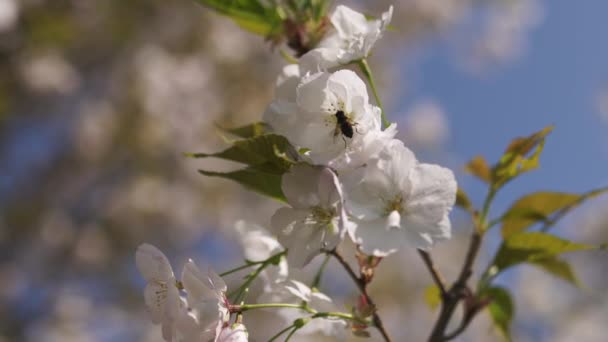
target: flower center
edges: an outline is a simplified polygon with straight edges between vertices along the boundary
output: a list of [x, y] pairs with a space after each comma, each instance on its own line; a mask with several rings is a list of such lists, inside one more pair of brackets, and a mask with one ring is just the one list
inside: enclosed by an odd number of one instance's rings
[[324, 208], [320, 206], [316, 206], [311, 209], [312, 214], [310, 218], [317, 226], [324, 227], [328, 226], [332, 223], [333, 219], [336, 215], [336, 212], [334, 208], [328, 209]]
[[404, 197], [400, 194], [396, 196], [391, 200], [385, 201], [385, 205], [384, 214], [386, 216], [390, 215], [391, 212], [396, 211], [401, 214], [403, 214], [405, 210], [404, 206], [405, 202]]

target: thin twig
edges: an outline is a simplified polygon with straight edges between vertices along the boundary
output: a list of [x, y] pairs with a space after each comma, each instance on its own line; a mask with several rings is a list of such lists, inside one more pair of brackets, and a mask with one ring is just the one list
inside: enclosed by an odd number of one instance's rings
[[446, 330], [451, 318], [461, 299], [466, 296], [467, 282], [472, 274], [472, 267], [481, 245], [482, 236], [476, 229], [472, 235], [465, 260], [459, 276], [457, 280], [442, 298], [442, 305], [441, 310], [428, 342], [439, 342], [446, 341], [455, 337], [466, 328], [466, 325], [462, 328], [447, 336], [445, 335]]
[[446, 296], [447, 292], [443, 278], [437, 269], [432, 259], [430, 254], [426, 251], [418, 249], [420, 255], [428, 269], [436, 285], [439, 289], [442, 298]]
[[[336, 249], [326, 252], [334, 257], [343, 267], [352, 279], [370, 306], [375, 308], [376, 306], [372, 299], [369, 295], [367, 291], [367, 285], [364, 279], [356, 274], [352, 268], [348, 263]], [[372, 318], [375, 326], [381, 334], [386, 342], [391, 342], [391, 339], [387, 332], [379, 315], [375, 311]]]

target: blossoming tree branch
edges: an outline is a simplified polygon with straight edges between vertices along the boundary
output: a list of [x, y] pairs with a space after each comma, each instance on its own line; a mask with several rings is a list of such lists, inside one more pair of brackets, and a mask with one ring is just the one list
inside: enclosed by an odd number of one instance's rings
[[[495, 163], [490, 164], [482, 157], [475, 157], [466, 166], [468, 172], [486, 184], [488, 193], [480, 207], [476, 207], [458, 187], [453, 172], [444, 167], [419, 161], [411, 150], [395, 137], [397, 128], [383, 109], [367, 59], [377, 41], [386, 31], [392, 16], [392, 7], [375, 20], [340, 4], [330, 12], [330, 4], [324, 0], [263, 1], [259, 0], [198, 0], [201, 4], [230, 18], [245, 29], [262, 36], [280, 50], [288, 63], [277, 78], [275, 96], [263, 115], [263, 122], [226, 130], [238, 138], [222, 152], [187, 154], [197, 158], [216, 157], [245, 164], [243, 169], [226, 173], [200, 170], [203, 175], [231, 179], [254, 191], [285, 204], [270, 218], [267, 229], [243, 222], [237, 223], [247, 258], [245, 263], [219, 275], [210, 269], [201, 270], [191, 259], [184, 265], [179, 276], [175, 274], [166, 256], [154, 246], [144, 243], [136, 250], [136, 265], [147, 282], [143, 296], [152, 321], [160, 325], [165, 341], [248, 341], [247, 318], [258, 310], [275, 310], [285, 322], [268, 341], [289, 340], [292, 336], [319, 333], [341, 340], [349, 333], [358, 336], [375, 336], [391, 342], [390, 333], [383, 324], [381, 307], [377, 307], [368, 288], [383, 260], [401, 249], [416, 249], [429, 272], [431, 285], [424, 294], [429, 301], [441, 305], [428, 341], [448, 341], [462, 333], [481, 312], [486, 311], [507, 340], [514, 307], [509, 291], [493, 284], [505, 269], [522, 264], [530, 264], [574, 284], [578, 282], [569, 264], [559, 256], [563, 253], [602, 248], [568, 241], [548, 233], [559, 219], [586, 200], [608, 190], [603, 188], [580, 194], [547, 191], [527, 194], [519, 199], [505, 212], [497, 216], [491, 216], [494, 196], [520, 175], [537, 168], [546, 138], [553, 128], [548, 127], [530, 135], [513, 140]], [[471, 216], [470, 241], [457, 279], [445, 279], [433, 261], [432, 250], [434, 245], [451, 237], [450, 213], [455, 204]], [[340, 311], [329, 296], [323, 294], [320, 280], [326, 264], [332, 257], [342, 266], [360, 293], [350, 311]], [[479, 279], [472, 279], [477, 254], [488, 231], [501, 228], [502, 242], [491, 262], [483, 267]], [[305, 268], [316, 257], [325, 258], [312, 283], [306, 284], [290, 278], [289, 268]], [[239, 287], [229, 290], [221, 276], [249, 271]], [[356, 245], [356, 265], [350, 265], [340, 246], [348, 238]], [[249, 298], [248, 293], [253, 282], [263, 282], [264, 293], [257, 298]], [[460, 306], [464, 312], [457, 320], [453, 315]]]

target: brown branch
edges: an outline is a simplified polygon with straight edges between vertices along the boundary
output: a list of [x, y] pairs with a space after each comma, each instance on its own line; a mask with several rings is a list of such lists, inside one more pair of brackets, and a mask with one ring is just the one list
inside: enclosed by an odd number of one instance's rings
[[436, 285], [439, 289], [441, 297], [446, 296], [447, 292], [443, 278], [437, 269], [433, 261], [429, 252], [419, 249], [418, 250], [419, 253], [430, 273]]
[[476, 229], [471, 237], [470, 243], [464, 263], [457, 280], [442, 297], [442, 302], [441, 311], [429, 338], [429, 342], [439, 342], [446, 341], [455, 337], [464, 330], [470, 321], [464, 323], [453, 333], [446, 336], [446, 330], [452, 316], [460, 301], [468, 295], [470, 295], [470, 291], [467, 287], [467, 282], [472, 274], [473, 265], [481, 245], [482, 236]]
[[[338, 249], [334, 249], [326, 252], [334, 257], [339, 262], [349, 275], [356, 285], [361, 293], [365, 298], [368, 304], [376, 309], [376, 306], [372, 299], [369, 295], [367, 291], [367, 284], [364, 278], [356, 275], [355, 271], [353, 269], [337, 250]], [[391, 342], [391, 339], [387, 332], [379, 315], [375, 311], [372, 318], [375, 326], [381, 334], [386, 342]]]

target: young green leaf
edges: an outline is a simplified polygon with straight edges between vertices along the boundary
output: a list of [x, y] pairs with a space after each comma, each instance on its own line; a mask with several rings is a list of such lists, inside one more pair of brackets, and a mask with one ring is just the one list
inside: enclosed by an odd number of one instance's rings
[[[499, 161], [492, 169], [492, 179], [495, 187], [500, 187], [510, 180], [526, 172], [538, 167], [539, 158], [544, 146], [546, 136], [553, 130], [553, 126], [549, 126], [527, 137], [521, 137], [517, 138], [512, 141]], [[532, 156], [528, 156], [531, 152]]]
[[483, 156], [476, 156], [468, 162], [465, 166], [465, 171], [475, 176], [484, 182], [490, 184], [492, 180], [492, 176], [490, 167], [487, 162]]
[[496, 327], [506, 340], [511, 341], [510, 327], [513, 317], [515, 309], [510, 293], [505, 289], [501, 287], [491, 287], [485, 289], [481, 295], [490, 299], [490, 303], [487, 308], [493, 322]]
[[425, 288], [424, 293], [424, 299], [425, 301], [432, 310], [435, 310], [441, 303], [441, 296], [439, 288], [434, 284], [432, 284]]
[[472, 203], [469, 198], [465, 191], [463, 189], [459, 187], [457, 190], [456, 199], [456, 205], [460, 207], [466, 211], [470, 213], [473, 213], [474, 209]]
[[227, 16], [233, 20], [241, 27], [253, 33], [267, 37], [281, 28], [282, 19], [276, 6], [270, 6], [259, 0], [195, 0], [199, 3], [218, 12], [223, 15]]
[[532, 261], [531, 264], [538, 267], [547, 272], [559, 278], [568, 282], [577, 287], [581, 287], [581, 283], [576, 276], [569, 263], [565, 261], [555, 257], [551, 257], [549, 258]]
[[261, 194], [272, 198], [282, 202], [287, 202], [281, 188], [281, 175], [272, 173], [268, 173], [258, 170], [250, 168], [246, 168], [241, 170], [226, 173], [201, 170], [198, 171], [204, 175], [209, 176], [220, 177], [233, 180], [246, 187]]
[[524, 232], [514, 234], [505, 239], [502, 245], [496, 255], [492, 264], [496, 269], [496, 274], [509, 267], [520, 263], [529, 262], [538, 262], [538, 261], [552, 258], [563, 253], [585, 250], [595, 249], [598, 247], [584, 244], [575, 243], [541, 232]]
[[574, 194], [562, 192], [554, 192], [548, 191], [536, 192], [525, 196], [517, 200], [502, 217], [503, 224], [502, 229], [502, 234], [505, 238], [512, 234], [522, 231], [539, 222], [544, 222], [543, 232], [545, 231], [571, 210], [577, 207], [587, 200], [602, 194], [608, 191], [608, 187], [590, 191], [583, 194]]
[[267, 134], [243, 140], [238, 140], [229, 148], [221, 152], [209, 154], [203, 153], [186, 154], [195, 158], [215, 157], [242, 163], [247, 165], [254, 169], [262, 170], [269, 173], [282, 174], [289, 170], [298, 157], [298, 154], [285, 137], [275, 134]]
[[225, 128], [218, 125], [216, 126], [221, 130], [241, 138], [247, 139], [257, 137], [262, 135], [267, 132], [267, 125], [262, 122], [256, 122], [247, 125], [234, 128]]
[[594, 197], [608, 191], [608, 188], [601, 188], [582, 194], [577, 194], [547, 191], [531, 193], [517, 200], [500, 219], [503, 222], [502, 231], [503, 238], [507, 238], [511, 235], [525, 230], [537, 223], [542, 222], [546, 226], [545, 230], [556, 222], [560, 218], [568, 212], [580, 205], [586, 200]]

